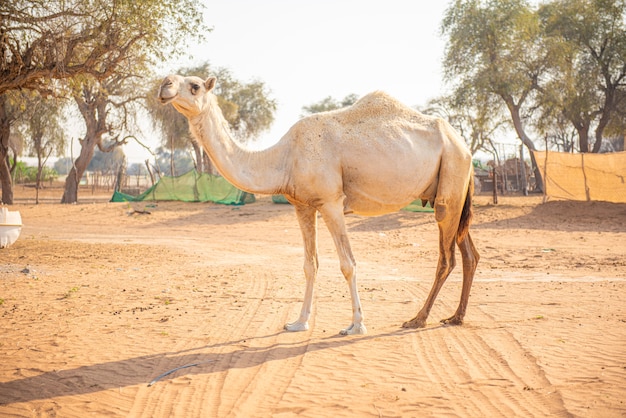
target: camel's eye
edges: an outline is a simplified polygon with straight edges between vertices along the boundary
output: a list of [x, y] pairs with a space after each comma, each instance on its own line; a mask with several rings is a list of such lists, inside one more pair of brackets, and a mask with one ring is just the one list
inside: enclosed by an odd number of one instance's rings
[[192, 94], [196, 94], [199, 90], [200, 89], [200, 85], [195, 83], [191, 85], [191, 90]]

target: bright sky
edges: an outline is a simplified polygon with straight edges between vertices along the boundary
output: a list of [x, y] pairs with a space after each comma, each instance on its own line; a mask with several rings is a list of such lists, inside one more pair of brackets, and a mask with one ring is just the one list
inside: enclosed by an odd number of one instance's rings
[[[375, 90], [383, 90], [410, 106], [424, 105], [429, 99], [444, 94], [441, 67], [445, 43], [439, 34], [440, 24], [449, 1], [421, 0], [305, 0], [205, 0], [205, 22], [214, 29], [207, 36], [206, 43], [188, 51], [193, 58], [190, 62], [172, 64], [172, 68], [209, 61], [212, 66], [229, 68], [237, 79], [244, 81], [259, 79], [265, 83], [278, 105], [274, 124], [260, 139], [267, 143], [278, 141], [299, 118], [303, 107], [319, 101], [330, 95], [339, 100], [352, 93], [361, 96]], [[129, 145], [124, 148], [130, 160], [142, 161], [149, 156], [139, 153], [141, 148]]]

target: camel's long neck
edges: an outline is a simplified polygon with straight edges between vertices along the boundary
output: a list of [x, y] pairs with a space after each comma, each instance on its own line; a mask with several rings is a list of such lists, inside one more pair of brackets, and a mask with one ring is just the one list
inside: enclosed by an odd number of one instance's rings
[[192, 133], [198, 142], [203, 146], [213, 163], [222, 175], [232, 184], [242, 190], [253, 193], [268, 194], [279, 193], [284, 188], [287, 175], [286, 171], [287, 147], [279, 143], [265, 150], [253, 151], [244, 148], [233, 140], [228, 123], [223, 116], [215, 99], [209, 110], [189, 119]]

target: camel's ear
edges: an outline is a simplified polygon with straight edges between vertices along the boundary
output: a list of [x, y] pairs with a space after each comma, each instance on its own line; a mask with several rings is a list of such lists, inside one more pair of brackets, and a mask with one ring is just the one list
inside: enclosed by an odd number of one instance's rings
[[205, 86], [207, 91], [210, 91], [215, 87], [216, 83], [216, 77], [209, 77], [205, 82]]

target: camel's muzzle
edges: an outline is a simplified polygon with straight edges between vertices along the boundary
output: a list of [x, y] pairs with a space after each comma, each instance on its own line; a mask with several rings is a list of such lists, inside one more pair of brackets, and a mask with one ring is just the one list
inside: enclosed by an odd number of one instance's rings
[[176, 96], [166, 97], [164, 97], [161, 95], [160, 94], [158, 98], [162, 105], [163, 104], [167, 104], [173, 100]]

